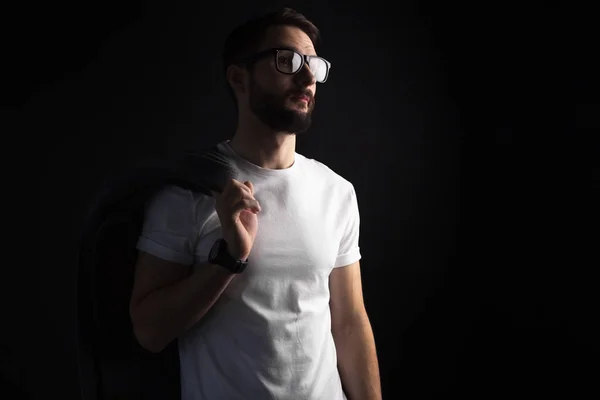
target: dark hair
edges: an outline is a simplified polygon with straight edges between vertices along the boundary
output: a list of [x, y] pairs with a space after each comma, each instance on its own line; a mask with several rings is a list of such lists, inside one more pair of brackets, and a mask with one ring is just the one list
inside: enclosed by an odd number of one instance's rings
[[[257, 16], [238, 26], [230, 33], [225, 42], [223, 54], [223, 71], [225, 75], [229, 66], [250, 55], [257, 51], [261, 44], [268, 29], [273, 26], [294, 26], [301, 29], [311, 40], [315, 47], [320, 38], [320, 33], [317, 27], [312, 23], [303, 15], [296, 11], [290, 8], [284, 8], [281, 10], [267, 13]], [[228, 82], [227, 86], [235, 101], [235, 97]]]

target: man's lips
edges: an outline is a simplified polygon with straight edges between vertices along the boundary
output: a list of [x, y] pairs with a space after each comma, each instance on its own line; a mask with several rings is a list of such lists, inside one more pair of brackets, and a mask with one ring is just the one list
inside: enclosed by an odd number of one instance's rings
[[308, 103], [310, 101], [310, 97], [305, 95], [300, 95], [298, 96], [292, 96], [292, 99], [295, 100], [302, 101]]

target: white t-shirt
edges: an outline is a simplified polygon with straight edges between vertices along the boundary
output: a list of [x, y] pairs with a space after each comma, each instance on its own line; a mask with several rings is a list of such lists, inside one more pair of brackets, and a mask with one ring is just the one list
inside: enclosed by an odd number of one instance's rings
[[[345, 400], [337, 367], [336, 350], [331, 331], [331, 318], [329, 304], [329, 276], [333, 268], [342, 267], [360, 260], [359, 239], [359, 209], [353, 185], [321, 163], [296, 153], [294, 164], [289, 168], [281, 170], [264, 169], [244, 160], [235, 153], [227, 140], [219, 143], [220, 149], [232, 157], [241, 173], [237, 180], [252, 182], [262, 210], [258, 215], [258, 233], [245, 271], [234, 278], [212, 308], [199, 323], [179, 338], [182, 400], [261, 400], [265, 399], [322, 400]], [[155, 196], [148, 206], [143, 230], [137, 248], [161, 258], [188, 265], [207, 262], [210, 247], [221, 235], [220, 221], [214, 208], [215, 200], [211, 197], [170, 186]]]

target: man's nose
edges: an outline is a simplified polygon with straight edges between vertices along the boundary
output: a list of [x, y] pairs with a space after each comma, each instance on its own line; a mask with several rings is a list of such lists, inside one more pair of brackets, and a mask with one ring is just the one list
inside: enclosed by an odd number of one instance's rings
[[295, 76], [299, 83], [300, 83], [304, 86], [310, 86], [314, 84], [315, 82], [315, 77], [313, 73], [308, 64], [309, 63], [305, 63], [301, 69]]

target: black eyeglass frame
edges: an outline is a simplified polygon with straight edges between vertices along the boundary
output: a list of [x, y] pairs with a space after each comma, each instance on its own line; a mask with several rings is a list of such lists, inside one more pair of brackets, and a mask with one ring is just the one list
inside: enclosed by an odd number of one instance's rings
[[[327, 68], [325, 76], [322, 81], [316, 81], [319, 83], [324, 83], [327, 81], [331, 67], [331, 63], [322, 57], [318, 56], [305, 55], [292, 48], [273, 48], [261, 51], [239, 61], [234, 63], [238, 65], [250, 65], [269, 55], [274, 55], [275, 66], [278, 72], [288, 75], [294, 75], [301, 71], [305, 64], [310, 65], [310, 59], [319, 59], [325, 62]], [[296, 72], [291, 72], [293, 73], [283, 71], [279, 68], [278, 61], [278, 57], [279, 51], [291, 51], [297, 54], [301, 57], [302, 63]]]

